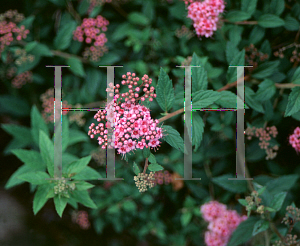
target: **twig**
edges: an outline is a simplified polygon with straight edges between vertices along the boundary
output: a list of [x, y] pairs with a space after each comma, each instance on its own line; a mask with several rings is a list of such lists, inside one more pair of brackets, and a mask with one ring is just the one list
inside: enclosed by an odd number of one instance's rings
[[80, 15], [76, 12], [71, 1], [68, 1], [67, 4], [67, 8], [69, 12], [74, 18], [76, 20], [80, 23], [82, 22]]
[[285, 239], [280, 233], [276, 227], [272, 222], [270, 222], [270, 226], [271, 228], [275, 233], [281, 240], [283, 242], [285, 242]]
[[148, 158], [146, 158], [145, 162], [144, 171], [143, 169], [143, 174], [145, 174], [148, 167]]
[[84, 63], [89, 63], [89, 62], [81, 57], [71, 54], [57, 50], [52, 50], [50, 51], [54, 54], [53, 55], [61, 57], [68, 59], [69, 58], [74, 57], [78, 59]]
[[246, 25], [256, 25], [259, 23], [256, 21], [241, 21], [233, 22], [226, 19], [223, 19], [224, 22], [233, 23], [231, 24]]

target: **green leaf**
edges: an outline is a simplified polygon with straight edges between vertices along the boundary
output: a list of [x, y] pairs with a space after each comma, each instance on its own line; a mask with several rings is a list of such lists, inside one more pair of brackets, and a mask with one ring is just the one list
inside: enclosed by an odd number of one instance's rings
[[42, 170], [46, 167], [45, 163], [44, 163], [40, 153], [34, 150], [16, 149], [17, 150], [12, 150], [12, 153], [18, 157], [23, 163], [32, 169], [37, 170]]
[[68, 145], [69, 139], [69, 121], [67, 116], [63, 115], [62, 118], [62, 151], [63, 153], [66, 149]]
[[[264, 38], [265, 34], [265, 28], [263, 28], [259, 26], [255, 26], [250, 33], [249, 37], [248, 41], [249, 39], [249, 44], [251, 43], [255, 45], [256, 44], [258, 43]], [[245, 64], [248, 65], [250, 64]]]
[[203, 63], [198, 55], [194, 52], [192, 57], [191, 66], [200, 66], [202, 67], [192, 68], [192, 93], [193, 93], [200, 90], [206, 90], [207, 88], [208, 83], [207, 78], [207, 73], [203, 67]]
[[[245, 58], [245, 51], [243, 48], [243, 50], [236, 54], [233, 58], [229, 64], [231, 66], [244, 66]], [[237, 68], [235, 67], [229, 67], [227, 71], [227, 75], [226, 76], [228, 83], [229, 83], [233, 82], [237, 80]]]
[[75, 173], [79, 173], [87, 166], [91, 159], [91, 156], [86, 156], [88, 157], [85, 157], [75, 161], [68, 166], [67, 171], [68, 174]]
[[162, 127], [165, 132], [166, 130], [165, 136], [164, 138], [167, 143], [178, 150], [179, 150], [184, 153], [184, 142], [179, 133], [179, 132], [172, 127], [171, 126], [163, 125]]
[[288, 103], [286, 108], [284, 117], [286, 117], [291, 116], [291, 115], [299, 112], [300, 110], [300, 87], [294, 87], [291, 92], [288, 99]]
[[157, 163], [155, 156], [154, 156], [151, 152], [150, 155], [148, 159], [150, 163]]
[[181, 223], [182, 226], [185, 227], [189, 224], [192, 218], [192, 212], [187, 212], [182, 214], [180, 219]]
[[131, 12], [128, 16], [128, 21], [133, 24], [144, 26], [148, 25], [150, 23], [149, 18], [141, 13], [137, 12]]
[[283, 26], [285, 24], [284, 20], [275, 15], [271, 14], [265, 14], [261, 16], [260, 16], [258, 20], [258, 25], [265, 28], [273, 28]]
[[47, 169], [51, 177], [55, 176], [54, 175], [54, 144], [44, 132], [45, 131], [40, 130], [39, 139], [39, 146], [41, 154], [42, 157], [47, 166]]
[[17, 67], [17, 75], [19, 75], [27, 71], [31, 70], [37, 66], [40, 62], [41, 58], [39, 55], [35, 55], [35, 56], [34, 60], [30, 62], [30, 61], [25, 62], [21, 64], [21, 65]]
[[28, 116], [30, 112], [30, 107], [26, 100], [23, 99], [16, 96], [8, 95], [0, 95], [0, 113], [3, 114], [7, 114], [21, 117]]
[[84, 181], [78, 181], [80, 182], [76, 183], [76, 189], [80, 191], [81, 190], [87, 190], [92, 188], [96, 185], [94, 185]]
[[266, 189], [268, 187], [265, 186], [261, 188], [257, 191], [258, 193], [258, 195], [264, 194], [263, 193]]
[[228, 191], [236, 193], [243, 193], [247, 191], [247, 185], [246, 181], [242, 180], [228, 180], [228, 178], [236, 178], [232, 175], [230, 174], [226, 174], [221, 176], [213, 178], [212, 181], [216, 184]]
[[226, 16], [226, 19], [231, 22], [235, 22], [247, 20], [250, 18], [251, 18], [251, 14], [243, 11], [233, 10], [232, 10], [228, 12]]
[[117, 41], [121, 40], [127, 36], [128, 36], [128, 33], [134, 29], [134, 26], [131, 24], [127, 22], [125, 22], [117, 26], [112, 35], [112, 40], [113, 42], [117, 42]]
[[134, 201], [130, 200], [125, 200], [127, 201], [124, 201], [122, 205], [123, 209], [127, 212], [132, 212], [136, 211], [137, 207], [136, 203]]
[[11, 135], [16, 139], [23, 142], [26, 142], [26, 144], [34, 143], [33, 142], [31, 134], [30, 128], [24, 126], [11, 124], [2, 124], [1, 126], [3, 130], [10, 134]]
[[88, 0], [84, 0], [80, 1], [77, 8], [77, 12], [82, 16], [86, 14], [91, 4]]
[[298, 20], [290, 16], [287, 16], [285, 19], [285, 24], [284, 26], [287, 30], [292, 31], [297, 31], [299, 28], [299, 22], [297, 21]]
[[150, 153], [150, 148], [143, 148], [143, 154], [144, 158], [149, 158], [151, 151]]
[[261, 232], [266, 231], [269, 227], [269, 221], [263, 220], [264, 219], [257, 221], [254, 226], [252, 234], [252, 236], [254, 236]]
[[289, 175], [285, 175], [278, 178], [270, 181], [266, 183], [267, 190], [273, 195], [278, 193], [282, 191], [287, 191], [292, 188], [295, 184], [299, 177], [297, 174], [293, 174]]
[[89, 138], [88, 138], [87, 134], [83, 133], [83, 132], [78, 130], [74, 130], [70, 129], [69, 132], [69, 139], [68, 146], [70, 146], [79, 142], [84, 142], [88, 141]]
[[276, 194], [275, 194], [271, 203], [270, 207], [274, 209], [275, 211], [279, 211], [281, 208], [286, 197], [287, 193], [288, 192], [281, 192]]
[[48, 185], [39, 185], [36, 192], [34, 196], [33, 203], [33, 210], [35, 216], [45, 204], [47, 201], [48, 200], [47, 195], [51, 187]]
[[274, 15], [280, 16], [284, 10], [285, 6], [285, 1], [283, 0], [272, 0], [270, 4], [270, 13], [272, 14], [276, 14]]
[[275, 84], [272, 80], [268, 79], [266, 79], [258, 85], [259, 88], [254, 98], [255, 99], [259, 101], [265, 101], [269, 100], [274, 96], [276, 92], [276, 88]]
[[33, 21], [35, 20], [35, 16], [34, 15], [30, 15], [32, 16], [29, 16], [23, 20], [23, 21], [18, 24], [19, 27], [23, 25], [25, 26], [25, 29], [31, 29]]
[[300, 84], [300, 67], [298, 67], [295, 71], [294, 73], [291, 81], [293, 81], [290, 83], [296, 84]]
[[[223, 108], [237, 108], [237, 99], [240, 103], [241, 102], [241, 98], [237, 96], [237, 95], [230, 91], [222, 91], [218, 93], [222, 96], [218, 100], [214, 102], [219, 105]], [[249, 108], [245, 103], [245, 109], [249, 109]]]
[[29, 42], [25, 47], [25, 49], [26, 51], [31, 53], [31, 54], [39, 56], [52, 57], [53, 55], [51, 51], [48, 47], [47, 45], [39, 43], [35, 41], [31, 42]]
[[137, 175], [141, 172], [140, 169], [136, 163], [134, 161], [133, 166], [133, 170], [136, 175]]
[[55, 196], [54, 199], [55, 208], [59, 216], [62, 217], [63, 212], [66, 207], [68, 199], [65, 197], [63, 197]]
[[241, 3], [241, 10], [250, 14], [251, 15], [255, 12], [257, 3], [257, 0], [242, 0]]
[[31, 132], [33, 139], [37, 146], [38, 144], [39, 146], [39, 135], [40, 131], [42, 131], [46, 134], [47, 138], [49, 135], [49, 131], [47, 126], [45, 122], [35, 105], [32, 107], [31, 114]]
[[204, 130], [204, 123], [200, 115], [196, 112], [192, 112], [192, 145], [195, 146], [195, 150], [196, 152], [201, 143]]
[[193, 110], [205, 108], [210, 105], [214, 103], [216, 101], [220, 99], [221, 95], [216, 91], [211, 90], [207, 90], [205, 91], [199, 91], [193, 94], [192, 97]]
[[265, 207], [266, 210], [270, 212], [276, 212], [276, 210], [272, 208], [268, 207]]
[[[229, 39], [232, 44], [236, 46], [240, 43], [242, 36], [242, 35], [244, 28], [240, 26], [236, 25], [235, 25], [231, 27], [229, 31]], [[253, 2], [255, 2], [255, 0], [250, 1]]]
[[156, 89], [156, 100], [163, 111], [167, 112], [168, 110], [172, 108], [174, 99], [174, 87], [173, 89], [172, 81], [169, 77], [167, 73], [165, 72], [163, 68], [161, 68], [159, 77]]
[[67, 59], [67, 61], [66, 61], [68, 66], [70, 66], [69, 68], [74, 74], [78, 76], [83, 77], [85, 76], [85, 74], [82, 62], [78, 58], [74, 57], [70, 57], [72, 58]]
[[259, 102], [253, 99], [253, 98], [255, 94], [255, 92], [249, 87], [245, 86], [245, 101], [250, 107], [258, 112], [263, 113], [265, 112], [261, 102]]
[[6, 184], [5, 185], [5, 189], [9, 189], [17, 185], [24, 183], [25, 181], [18, 178], [19, 176], [20, 175], [26, 173], [33, 171], [32, 170], [29, 166], [23, 165], [17, 169], [10, 177]]
[[150, 164], [148, 167], [149, 170], [153, 172], [159, 171], [164, 169], [162, 166], [156, 163], [152, 163], [154, 164]]
[[276, 60], [277, 61], [272, 61], [266, 62], [258, 66], [254, 71], [252, 75], [252, 77], [259, 79], [263, 79], [271, 75], [275, 72], [276, 72], [278, 67], [280, 63], [280, 61]]
[[54, 44], [55, 48], [60, 50], [64, 50], [69, 47], [73, 37], [73, 31], [75, 31], [77, 24], [75, 21], [70, 21], [61, 26], [60, 27], [56, 36], [54, 39]]
[[238, 199], [238, 201], [241, 205], [246, 206], [248, 205], [247, 201], [244, 199]]
[[239, 225], [236, 229], [231, 236], [228, 246], [238, 246], [249, 241], [251, 239], [252, 235], [253, 229], [255, 225], [259, 219], [258, 217], [251, 217], [241, 223]]
[[97, 207], [96, 205], [90, 197], [88, 191], [86, 190], [82, 191], [74, 190], [70, 195], [74, 200], [82, 204], [87, 207], [89, 207], [93, 209], [97, 209]]
[[230, 41], [229, 40], [226, 44], [226, 59], [229, 64], [233, 59], [239, 52], [238, 48], [237, 48], [235, 43]]
[[94, 169], [88, 166], [86, 167], [79, 173], [72, 177], [75, 180], [97, 180], [103, 177]]
[[24, 173], [18, 176], [19, 179], [25, 180], [25, 181], [35, 185], [39, 185], [49, 183], [49, 180], [46, 180], [50, 178], [50, 177], [46, 172], [38, 171], [33, 171], [35, 172], [30, 172]]

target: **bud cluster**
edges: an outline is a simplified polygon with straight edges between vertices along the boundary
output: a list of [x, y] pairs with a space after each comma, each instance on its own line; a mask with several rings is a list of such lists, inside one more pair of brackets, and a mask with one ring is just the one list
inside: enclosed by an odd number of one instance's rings
[[18, 28], [17, 23], [24, 19], [24, 15], [20, 14], [15, 10], [9, 10], [3, 14], [0, 15], [0, 54], [1, 54], [5, 47], [10, 45], [15, 40], [19, 41], [26, 38], [28, 33], [29, 33], [29, 30], [25, 29], [25, 28], [24, 24], [19, 27]]
[[31, 83], [32, 81], [32, 73], [31, 71], [27, 71], [25, 72], [20, 74], [14, 77], [11, 82], [13, 87], [19, 89], [28, 82]]
[[300, 52], [298, 52], [298, 48], [300, 47], [300, 44], [294, 43], [291, 44], [281, 48], [277, 51], [276, 51], [273, 53], [275, 57], [277, 57], [281, 58], [281, 59], [285, 57], [284, 52], [285, 51], [290, 48], [296, 47], [295, 48], [292, 52], [292, 56], [290, 57], [290, 61], [291, 63], [298, 62], [300, 61]]
[[268, 54], [264, 54], [264, 53], [258, 51], [256, 47], [252, 44], [249, 45], [249, 46], [245, 48], [245, 53], [246, 51], [245, 58], [245, 64], [254, 66], [252, 67], [248, 67], [248, 70], [251, 71], [257, 68], [258, 64], [261, 62], [262, 62], [269, 58]]
[[150, 174], [139, 173], [137, 176], [134, 176], [134, 180], [137, 187], [141, 193], [147, 191], [148, 188], [147, 187], [151, 188], [154, 187], [154, 183], [155, 177], [153, 172], [150, 172]]
[[293, 225], [298, 222], [300, 221], [300, 209], [296, 207], [291, 206], [287, 206], [286, 209], [287, 211], [284, 218], [283, 217], [282, 223], [286, 224], [286, 225], [290, 224], [288, 225]]
[[[69, 119], [70, 123], [74, 122], [79, 126], [83, 126], [85, 124], [86, 120], [83, 118], [85, 113], [83, 112], [85, 111], [74, 111], [70, 113]], [[73, 107], [78, 108], [82, 108], [82, 105], [81, 104], [77, 104]]]
[[167, 170], [163, 172], [161, 171], [155, 172], [154, 177], [155, 178], [153, 182], [155, 187], [158, 183], [158, 185], [161, 185], [165, 183], [167, 185], [172, 182], [172, 176]]
[[276, 151], [278, 150], [278, 146], [276, 145], [272, 147], [268, 146], [270, 145], [269, 141], [271, 140], [270, 134], [274, 138], [277, 136], [278, 132], [276, 126], [271, 126], [273, 127], [267, 127], [265, 131], [263, 128], [249, 127], [246, 129], [245, 134], [248, 135], [247, 139], [250, 140], [251, 140], [253, 136], [257, 137], [260, 141], [259, 145], [261, 149], [265, 149], [267, 156], [266, 155], [266, 160], [273, 159], [277, 156], [277, 152], [273, 152], [274, 150]]
[[59, 194], [63, 196], [68, 197], [68, 191], [71, 190], [75, 190], [76, 185], [74, 184], [76, 183], [67, 183], [65, 179], [55, 180], [56, 185], [54, 187], [54, 194]]
[[184, 25], [181, 26], [183, 27], [176, 29], [175, 33], [176, 37], [181, 38], [185, 36], [187, 40], [191, 39], [194, 35], [195, 36], [193, 32]]
[[81, 229], [86, 230], [90, 228], [90, 223], [88, 217], [88, 213], [85, 211], [81, 211], [75, 212], [75, 210], [72, 214], [72, 220], [73, 222], [78, 224], [81, 228]]
[[24, 49], [16, 49], [14, 53], [15, 57], [16, 57], [15, 64], [18, 66], [20, 66], [25, 63], [30, 63], [34, 61], [35, 57], [35, 56], [31, 54], [27, 54], [26, 50]]
[[192, 56], [188, 56], [183, 62], [182, 60], [181, 66], [190, 66], [192, 61]]
[[251, 196], [247, 196], [245, 199], [247, 203], [246, 210], [247, 211], [249, 212], [250, 211], [254, 208], [256, 208], [256, 212], [260, 214], [264, 214], [265, 210], [265, 209], [264, 205], [261, 205], [261, 197], [260, 199], [257, 191], [253, 191], [251, 194]]
[[297, 235], [287, 234], [285, 237], [285, 242], [283, 242], [280, 240], [274, 241], [276, 242], [272, 245], [275, 246], [300, 246], [300, 242], [298, 241], [297, 240]]

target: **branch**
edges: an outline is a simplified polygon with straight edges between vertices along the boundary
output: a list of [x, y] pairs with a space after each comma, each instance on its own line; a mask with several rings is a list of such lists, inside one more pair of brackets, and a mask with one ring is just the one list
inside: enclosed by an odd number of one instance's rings
[[148, 158], [146, 158], [145, 162], [144, 171], [143, 169], [143, 174], [145, 174], [148, 167]]
[[242, 21], [232, 22], [226, 19], [223, 19], [223, 22], [226, 22], [239, 25], [256, 25], [259, 23], [256, 21]]

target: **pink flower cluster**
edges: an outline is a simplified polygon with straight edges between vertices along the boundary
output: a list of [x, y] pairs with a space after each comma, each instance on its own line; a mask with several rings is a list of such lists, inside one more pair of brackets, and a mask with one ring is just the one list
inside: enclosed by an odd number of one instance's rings
[[13, 87], [16, 88], [20, 89], [20, 88], [28, 82], [32, 82], [32, 73], [31, 71], [27, 71], [25, 72], [20, 74], [15, 77], [14, 78], [11, 82]]
[[[107, 30], [107, 26], [110, 22], [100, 15], [99, 15], [95, 18], [84, 18], [82, 24], [76, 28], [76, 29], [73, 34], [73, 38], [74, 40], [78, 40], [80, 42], [84, 42], [91, 45], [90, 47], [86, 49], [85, 53], [87, 54], [91, 54], [92, 61], [93, 60], [98, 60], [103, 54], [103, 53], [107, 51], [107, 47], [105, 47], [105, 43], [108, 41], [104, 32]], [[97, 56], [93, 56], [94, 53], [97, 53]]]
[[72, 218], [74, 222], [78, 224], [81, 228], [82, 229], [86, 230], [89, 229], [90, 225], [90, 223], [88, 217], [88, 213], [85, 211], [78, 211], [78, 212], [73, 214]]
[[201, 206], [200, 210], [205, 221], [209, 222], [208, 227], [209, 231], [205, 232], [205, 242], [207, 246], [226, 246], [229, 240], [231, 235], [236, 228], [239, 224], [247, 219], [246, 215], [241, 216], [234, 210], [227, 210], [226, 205], [222, 204], [217, 201], [211, 201]]
[[0, 54], [1, 54], [5, 47], [10, 45], [14, 40], [18, 40], [19, 41], [26, 38], [28, 33], [29, 33], [29, 30], [25, 29], [25, 26], [23, 25], [19, 27], [15, 24], [21, 20], [22, 20], [22, 16], [15, 11], [10, 10], [5, 13], [1, 15], [0, 22]]
[[[128, 86], [129, 91], [120, 95], [119, 90], [120, 86], [118, 83], [114, 87], [112, 83], [109, 84], [110, 88], [106, 89], [111, 97], [115, 91], [114, 100], [107, 105], [104, 111], [98, 111], [93, 118], [99, 122], [97, 126], [93, 123], [90, 125], [88, 135], [93, 138], [99, 135], [97, 139], [99, 144], [104, 150], [107, 146], [110, 148], [116, 148], [119, 154], [125, 155], [125, 154], [138, 149], [149, 148], [154, 149], [158, 147], [160, 143], [159, 139], [163, 136], [161, 128], [157, 126], [159, 120], [154, 120], [151, 118], [150, 111], [147, 107], [139, 104], [138, 101], [144, 101], [148, 98], [151, 102], [156, 95], [154, 92], [154, 88], [152, 85], [148, 91], [148, 89], [153, 80], [146, 75], [142, 76], [142, 84], [138, 86], [139, 77], [136, 77], [135, 73], [128, 72], [127, 75], [123, 75], [121, 84]], [[108, 138], [108, 130], [104, 128], [111, 127], [114, 123], [114, 140]], [[145, 92], [143, 96], [138, 95], [141, 91]], [[120, 101], [125, 97], [125, 103]], [[112, 111], [114, 107], [116, 111]], [[107, 144], [111, 141], [110, 145]], [[104, 123], [101, 122], [103, 119]]]
[[162, 185], [165, 181], [166, 186], [167, 185], [172, 182], [172, 176], [166, 169], [164, 172], [160, 171], [155, 172], [154, 175], [155, 180], [153, 180], [153, 181], [155, 187], [158, 183], [158, 185]]
[[298, 155], [299, 151], [300, 153], [300, 129], [299, 127], [295, 127], [297, 128], [295, 129], [293, 134], [289, 136], [289, 142], [296, 151]]
[[214, 34], [212, 33], [217, 30], [217, 24], [219, 20], [219, 15], [224, 12], [225, 6], [224, 1], [222, 0], [206, 0], [202, 2], [195, 2], [191, 3], [188, 7], [188, 16], [186, 16], [194, 21], [193, 25], [195, 29], [198, 36], [201, 36], [210, 37]]

